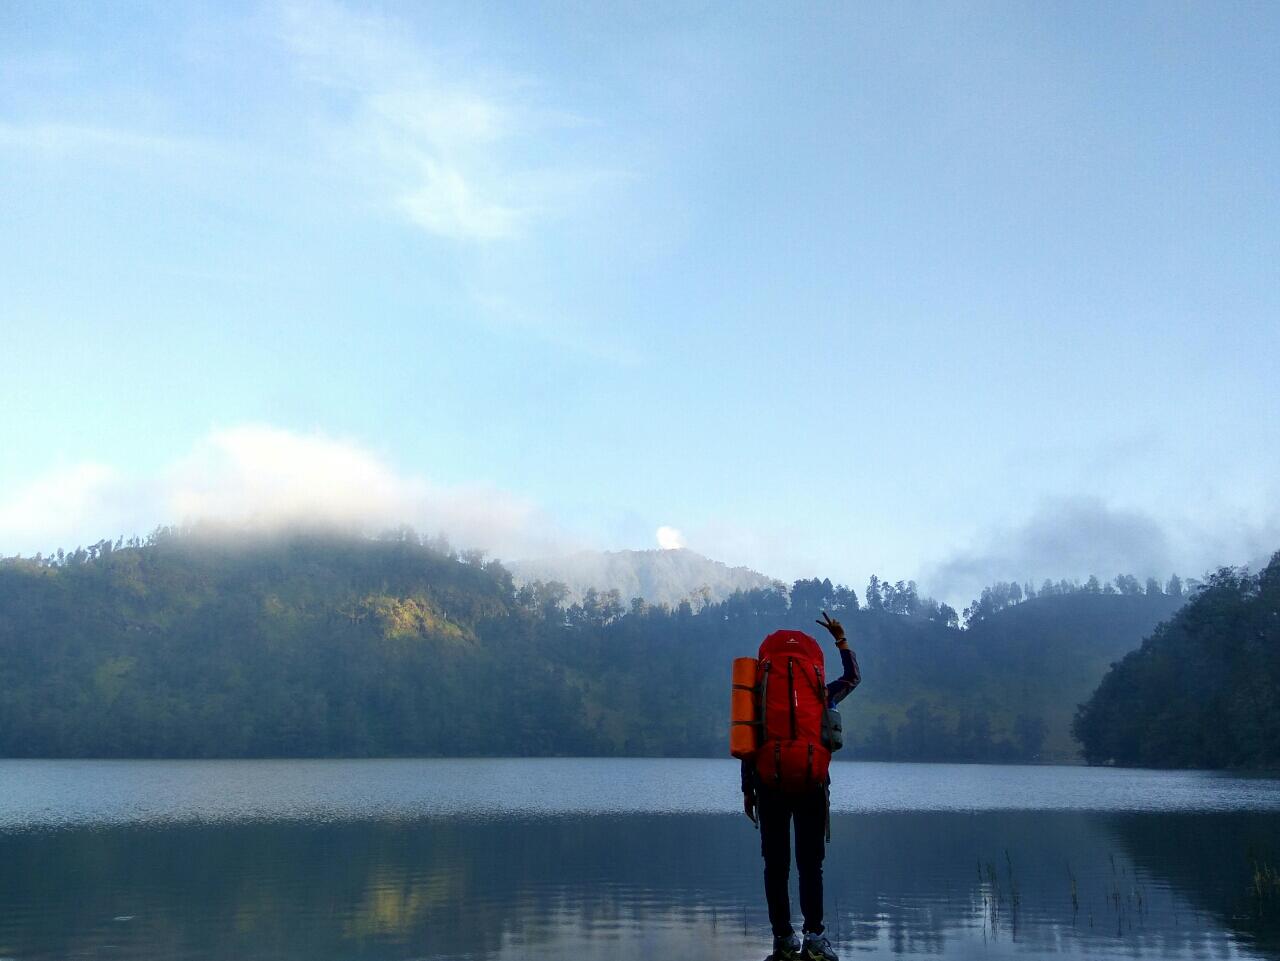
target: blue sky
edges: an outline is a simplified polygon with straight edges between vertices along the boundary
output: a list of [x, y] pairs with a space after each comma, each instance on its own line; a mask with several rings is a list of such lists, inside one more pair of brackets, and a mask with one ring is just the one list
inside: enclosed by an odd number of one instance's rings
[[679, 529], [690, 548], [780, 576], [907, 577], [956, 598], [988, 578], [1188, 573], [1280, 549], [1280, 324], [1280, 8], [1267, 4], [616, 5], [70, 4], [6, 2], [0, 22], [0, 553], [33, 552], [207, 514], [246, 517], [308, 511], [442, 528], [510, 557], [587, 547], [651, 547], [660, 524]]

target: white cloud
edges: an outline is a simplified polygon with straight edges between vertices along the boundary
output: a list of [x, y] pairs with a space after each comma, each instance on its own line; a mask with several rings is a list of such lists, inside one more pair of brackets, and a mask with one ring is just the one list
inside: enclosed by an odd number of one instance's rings
[[664, 550], [672, 550], [683, 549], [686, 545], [684, 536], [680, 530], [670, 526], [663, 525], [657, 528], [655, 536], [659, 547]]
[[386, 193], [388, 205], [430, 234], [458, 241], [480, 242], [514, 237], [550, 200], [535, 187], [543, 173], [523, 169], [517, 159], [527, 146], [526, 137], [553, 116], [522, 102], [523, 84], [473, 70], [466, 75], [458, 64], [444, 69], [441, 58], [410, 40], [406, 24], [375, 16], [357, 15], [331, 3], [287, 4], [283, 9], [283, 36], [301, 76], [337, 95], [339, 119], [333, 132], [336, 151]]
[[[567, 223], [598, 218], [608, 192], [636, 178], [626, 165], [596, 163], [595, 153], [574, 135], [593, 126], [582, 118], [537, 101], [538, 84], [480, 63], [474, 55], [462, 58], [415, 44], [406, 23], [351, 13], [334, 4], [286, 7], [285, 38], [303, 76], [338, 99], [329, 133], [334, 156], [377, 197], [376, 201], [428, 234], [463, 245], [459, 272], [477, 319], [495, 330], [529, 336], [555, 347], [618, 365], [634, 365], [638, 356], [574, 290], [566, 297], [550, 279], [559, 275], [564, 261], [553, 253]], [[539, 244], [525, 243], [536, 233]]]
[[448, 237], [487, 240], [512, 236], [520, 215], [513, 208], [478, 198], [473, 188], [459, 170], [442, 165], [425, 156], [420, 162], [421, 182], [419, 186], [401, 196], [398, 205], [414, 223], [432, 233]]
[[565, 548], [563, 540], [533, 502], [504, 491], [478, 486], [447, 486], [400, 472], [356, 443], [315, 434], [301, 434], [267, 426], [251, 425], [213, 431], [176, 461], [150, 476], [132, 476], [104, 464], [84, 464], [37, 478], [0, 499], [0, 554], [26, 553], [93, 542], [101, 538], [144, 533], [163, 523], [211, 523], [263, 530], [298, 524], [327, 524], [373, 532], [407, 523], [425, 533], [445, 532], [457, 546], [482, 548], [503, 557], [539, 555]]
[[[0, 555], [22, 551], [29, 552], [69, 544], [69, 538], [95, 520], [114, 499], [122, 483], [119, 473], [105, 464], [83, 463], [64, 470], [48, 472], [14, 491], [0, 501]], [[100, 531], [90, 540], [98, 540], [110, 533], [119, 533], [113, 529]]]

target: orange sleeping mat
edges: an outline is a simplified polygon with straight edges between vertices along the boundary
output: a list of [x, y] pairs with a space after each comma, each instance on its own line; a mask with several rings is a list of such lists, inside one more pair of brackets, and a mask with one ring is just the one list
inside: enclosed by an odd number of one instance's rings
[[749, 657], [734, 658], [732, 669], [730, 752], [733, 757], [741, 759], [753, 757], [759, 745], [760, 732], [758, 710], [758, 691], [756, 687], [757, 659]]

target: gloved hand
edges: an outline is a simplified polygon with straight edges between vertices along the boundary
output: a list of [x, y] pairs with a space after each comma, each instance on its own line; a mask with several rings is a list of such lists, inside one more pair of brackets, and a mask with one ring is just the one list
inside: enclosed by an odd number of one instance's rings
[[842, 647], [847, 645], [847, 641], [844, 628], [838, 620], [830, 618], [825, 609], [822, 613], [822, 619], [815, 621], [831, 633], [838, 647]]

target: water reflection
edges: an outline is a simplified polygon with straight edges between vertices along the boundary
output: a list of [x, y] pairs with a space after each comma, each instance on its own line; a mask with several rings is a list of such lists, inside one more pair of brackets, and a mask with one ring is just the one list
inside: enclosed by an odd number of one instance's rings
[[[52, 826], [211, 821], [564, 816], [653, 813], [730, 814], [740, 810], [737, 762], [726, 759], [446, 759], [230, 761], [0, 761], [0, 830]], [[1056, 810], [1192, 812], [1258, 810], [1280, 811], [1280, 780], [1194, 772], [1166, 772], [1101, 768], [956, 764], [894, 764], [870, 762], [833, 763], [833, 803], [837, 812]]]
[[[505, 819], [430, 819], [135, 826], [29, 831], [0, 835], [0, 958], [47, 959], [71, 957], [309, 959], [600, 957], [623, 959], [694, 953], [699, 958], [756, 958], [767, 941], [756, 836], [744, 819], [714, 814]], [[1274, 814], [1102, 814], [1079, 812], [898, 813], [837, 815], [827, 862], [829, 920], [834, 939], [848, 957], [870, 950], [902, 955], [991, 956], [1061, 953], [1069, 957], [1280, 956], [1280, 907], [1255, 896], [1250, 864], [1280, 849], [1280, 822]]]
[[1201, 911], [1213, 916], [1254, 952], [1280, 958], [1280, 887], [1275, 880], [1280, 870], [1280, 826], [1274, 816], [1258, 812], [1241, 812], [1233, 814], [1178, 814], [1149, 818], [1134, 814], [1116, 814], [1105, 818], [1107, 832], [1116, 839], [1139, 873], [1160, 878]]

